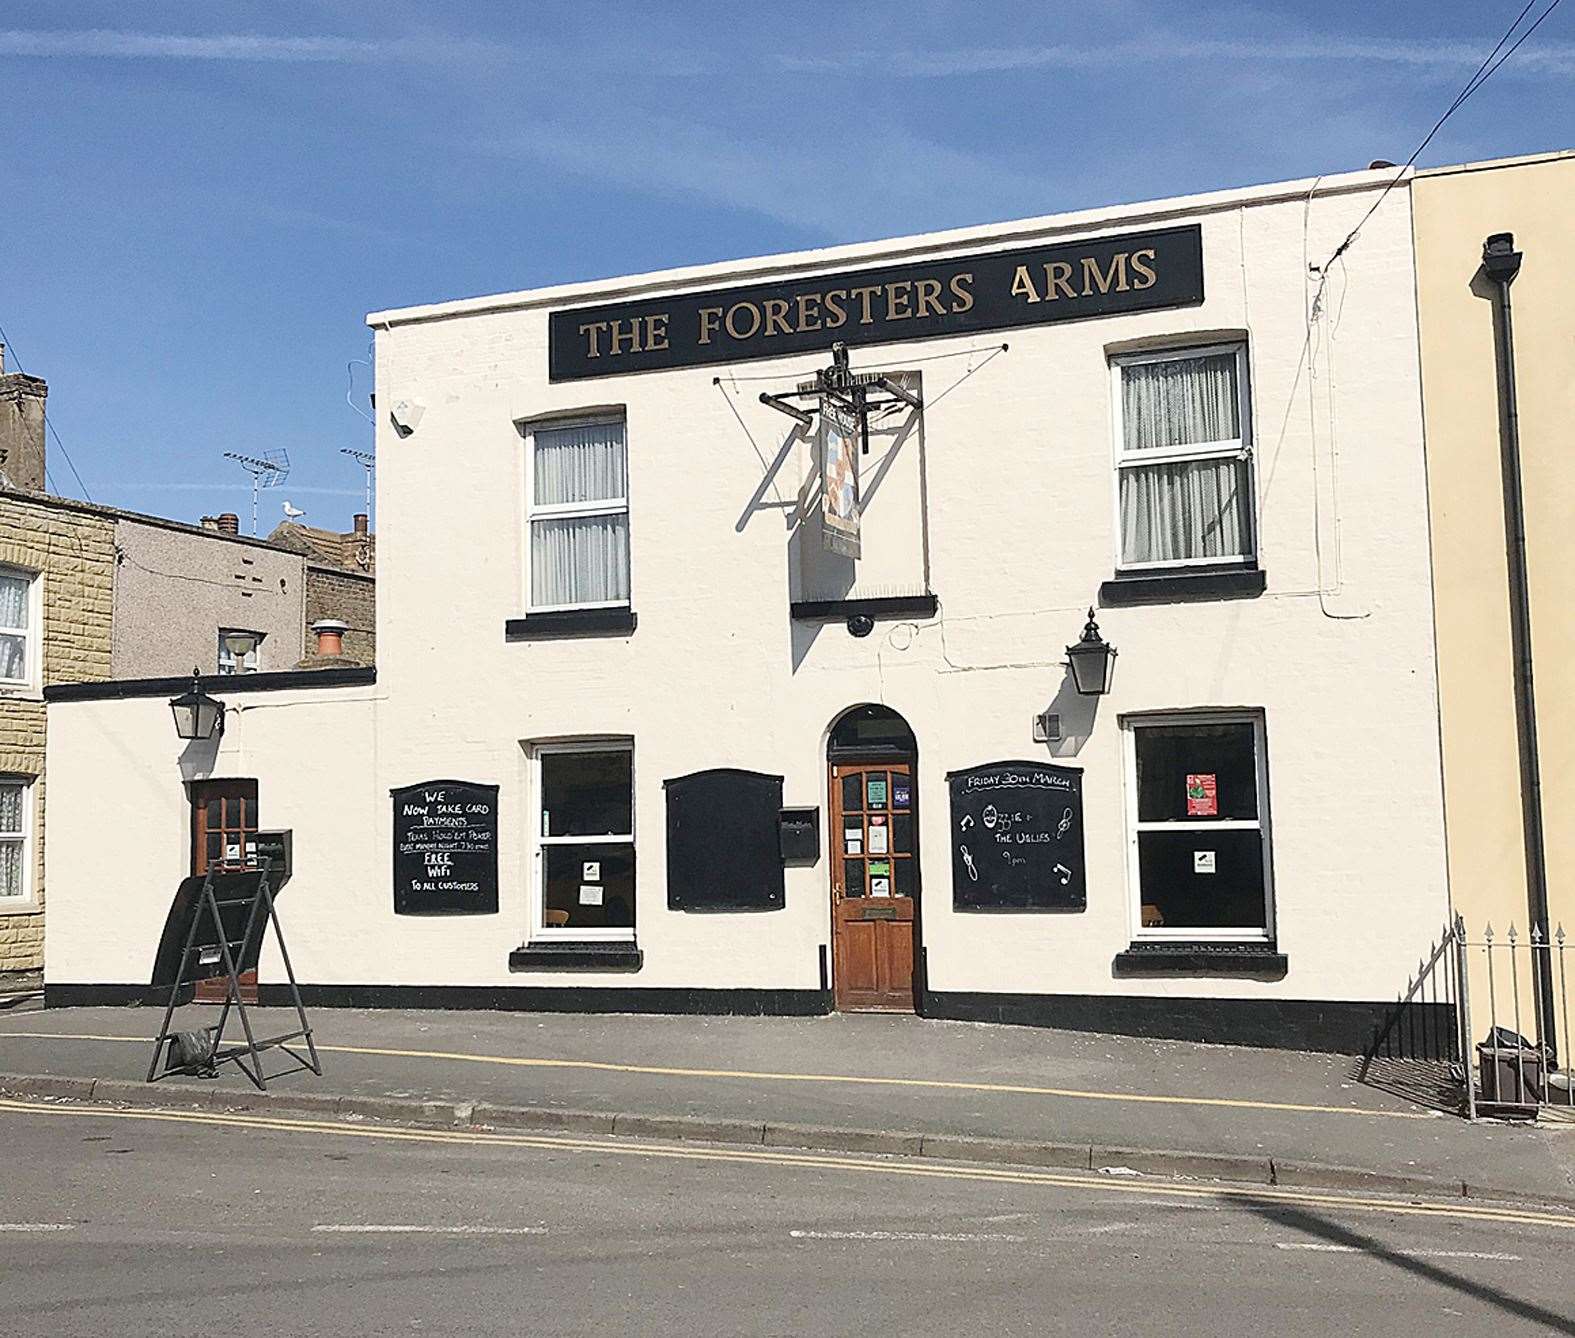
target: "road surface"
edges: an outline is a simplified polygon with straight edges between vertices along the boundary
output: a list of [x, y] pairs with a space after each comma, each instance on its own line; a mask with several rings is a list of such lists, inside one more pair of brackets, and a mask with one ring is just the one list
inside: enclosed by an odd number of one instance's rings
[[1133, 1177], [945, 1165], [889, 1158], [386, 1126], [240, 1115], [89, 1110], [32, 1102], [0, 1102], [0, 1331], [8, 1335], [329, 1334], [580, 1335], [1040, 1335], [1273, 1333], [1278, 1335], [1575, 1333], [1575, 1215], [1462, 1201], [1409, 1204], [1321, 1192], [1255, 1191]]

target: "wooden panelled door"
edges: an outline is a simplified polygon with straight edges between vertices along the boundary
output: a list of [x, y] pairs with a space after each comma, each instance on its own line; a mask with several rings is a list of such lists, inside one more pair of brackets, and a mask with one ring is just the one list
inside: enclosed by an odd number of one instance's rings
[[[192, 783], [192, 875], [201, 876], [212, 870], [219, 872], [246, 869], [256, 854], [258, 829], [258, 784], [256, 780], [216, 780]], [[196, 1002], [223, 1003], [227, 991], [223, 978], [212, 978], [197, 982]], [[249, 1004], [257, 1001], [255, 968], [240, 972], [243, 1000]]]
[[912, 1011], [914, 1007], [914, 974], [918, 873], [912, 761], [887, 760], [875, 762], [832, 762], [830, 784], [833, 971], [836, 1008], [854, 1010]]

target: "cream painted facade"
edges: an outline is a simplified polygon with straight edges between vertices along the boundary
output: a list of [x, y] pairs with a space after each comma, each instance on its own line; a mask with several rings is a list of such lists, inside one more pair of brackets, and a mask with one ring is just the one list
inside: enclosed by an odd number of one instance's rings
[[[479, 988], [474, 1000], [554, 1007], [829, 1008], [820, 957], [829, 940], [827, 732], [850, 706], [879, 702], [901, 714], [914, 733], [927, 1011], [1241, 1039], [1275, 1031], [1336, 1048], [1356, 1048], [1448, 916], [1410, 190], [1390, 190], [1320, 296], [1307, 265], [1330, 255], [1375, 202], [1388, 174], [1357, 174], [375, 314], [378, 404], [421, 407], [410, 430], [378, 424], [379, 581], [376, 685], [231, 696], [232, 721], [213, 755], [181, 754], [162, 698], [52, 704], [50, 886], [48, 985], [65, 1002], [76, 988], [140, 986], [190, 843], [184, 781], [202, 775], [258, 778], [264, 827], [293, 826], [296, 873], [280, 907], [301, 981], [416, 1003], [425, 989]], [[809, 446], [757, 393], [810, 376], [827, 353], [564, 382], [548, 380], [546, 327], [552, 309], [1178, 225], [1201, 226], [1205, 298], [1196, 305], [853, 349], [853, 364], [917, 373], [927, 405], [918, 424], [878, 436], [867, 460], [866, 560], [847, 596], [934, 592], [936, 616], [877, 621], [871, 636], [790, 617], [790, 603], [831, 594], [814, 524], [795, 524], [815, 474]], [[1065, 653], [1118, 561], [1112, 359], [1130, 351], [1239, 342], [1246, 347], [1261, 595], [1102, 607], [1099, 626], [1120, 652], [1111, 695], [1082, 699], [1067, 686]], [[1124, 970], [1115, 962], [1140, 933], [1127, 724], [1164, 712], [1253, 712], [1265, 735], [1276, 970]], [[509, 969], [538, 921], [532, 749], [558, 740], [632, 740], [638, 971]], [[526, 431], [545, 417], [593, 411], [621, 414], [627, 431], [632, 634], [511, 640], [504, 625], [527, 611]], [[946, 774], [1001, 759], [1056, 761], [1083, 769], [1087, 905], [1080, 913], [985, 915], [954, 909]], [[763, 913], [690, 914], [667, 907], [663, 780], [718, 766], [783, 775], [785, 804], [819, 807], [822, 858], [786, 870], [786, 907]], [[496, 915], [400, 917], [391, 910], [391, 789], [444, 776], [499, 786], [500, 901]], [[125, 816], [114, 846], [84, 839], [107, 794]], [[1032, 718], [1054, 704], [1064, 741], [1036, 745]]]
[[1492, 301], [1478, 274], [1488, 235], [1511, 231], [1524, 262], [1511, 288], [1535, 688], [1550, 924], [1575, 934], [1575, 641], [1575, 475], [1569, 462], [1570, 423], [1575, 422], [1575, 280], [1569, 271], [1570, 219], [1575, 209], [1575, 152], [1422, 171], [1413, 182], [1418, 296], [1432, 534], [1448, 851], [1454, 906], [1475, 935], [1490, 923], [1502, 934], [1511, 923], [1525, 933], [1529, 919], [1517, 735]]

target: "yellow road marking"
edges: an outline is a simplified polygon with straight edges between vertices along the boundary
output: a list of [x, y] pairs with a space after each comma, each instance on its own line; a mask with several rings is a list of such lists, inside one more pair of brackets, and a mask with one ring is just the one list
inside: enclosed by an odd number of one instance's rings
[[1575, 1216], [1527, 1209], [1435, 1201], [1404, 1201], [1267, 1187], [1186, 1184], [1162, 1181], [1111, 1181], [1090, 1176], [1029, 1169], [964, 1165], [939, 1165], [832, 1154], [616, 1141], [569, 1137], [363, 1125], [331, 1121], [258, 1116], [249, 1114], [117, 1109], [76, 1104], [28, 1102], [0, 1099], [0, 1111], [57, 1116], [140, 1120], [320, 1134], [387, 1141], [531, 1149], [560, 1152], [821, 1169], [978, 1182], [1035, 1185], [1095, 1192], [1263, 1203], [1279, 1203], [1507, 1223], [1575, 1230]]
[[[1206, 1107], [1415, 1120], [1437, 1119], [1434, 1112], [1391, 1110], [1227, 1098], [1140, 1093], [1117, 1093], [1027, 1085], [881, 1076], [714, 1069], [628, 1064], [587, 1060], [489, 1055], [458, 1052], [316, 1044], [319, 1052], [471, 1063], [499, 1066], [572, 1069], [672, 1077], [709, 1078], [755, 1081], [838, 1084], [929, 1089], [1053, 1097], [1108, 1102]], [[17, 1038], [150, 1044], [154, 1038], [84, 1034], [19, 1032], [0, 1032], [0, 1038]]]

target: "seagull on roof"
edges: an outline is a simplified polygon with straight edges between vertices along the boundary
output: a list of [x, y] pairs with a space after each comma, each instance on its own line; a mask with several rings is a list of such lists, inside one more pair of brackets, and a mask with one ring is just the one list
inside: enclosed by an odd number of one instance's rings
[[285, 518], [289, 521], [298, 521], [307, 514], [304, 510], [295, 508], [288, 499], [283, 502], [283, 511]]

